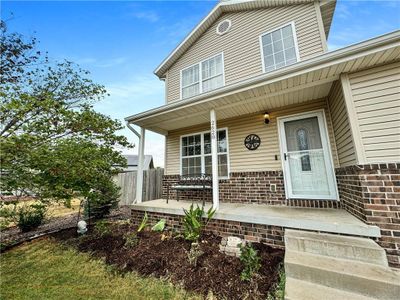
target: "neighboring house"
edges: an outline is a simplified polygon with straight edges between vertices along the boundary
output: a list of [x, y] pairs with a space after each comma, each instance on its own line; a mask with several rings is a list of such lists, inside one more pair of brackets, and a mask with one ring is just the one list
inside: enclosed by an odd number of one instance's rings
[[[137, 171], [138, 169], [138, 164], [139, 160], [138, 159], [138, 155], [122, 155], [127, 161], [127, 167], [125, 168], [123, 168], [123, 172]], [[144, 159], [143, 170], [155, 169], [154, 168], [153, 158], [152, 155], [144, 155]]]
[[[391, 266], [400, 267], [400, 86], [400, 30], [333, 51], [327, 51], [327, 39], [334, 14], [336, 0], [268, 1], [233, 0], [220, 2], [157, 68], [154, 73], [166, 84], [166, 105], [125, 118], [127, 122], [141, 127], [140, 149], [144, 149], [144, 137], [146, 129], [164, 135], [166, 140], [163, 198], [167, 198], [167, 186], [173, 186], [181, 175], [204, 173], [212, 174], [212, 190], [207, 197], [218, 211], [212, 227], [223, 234], [236, 234], [244, 238], [284, 247], [283, 236], [285, 227], [375, 238], [386, 251]], [[186, 205], [184, 201], [167, 203], [163, 200], [142, 203], [139, 196], [133, 208], [133, 215], [139, 218], [145, 209], [154, 220], [161, 217], [174, 222], [182, 213], [179, 205]], [[192, 201], [202, 199], [202, 191], [182, 191], [180, 198]], [[170, 198], [174, 199], [175, 191], [170, 189]]]

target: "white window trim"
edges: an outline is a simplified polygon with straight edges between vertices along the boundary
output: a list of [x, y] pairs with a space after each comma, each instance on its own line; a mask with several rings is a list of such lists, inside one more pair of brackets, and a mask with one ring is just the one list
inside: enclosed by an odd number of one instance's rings
[[[262, 40], [262, 37], [275, 31], [283, 28], [291, 24], [294, 42], [294, 46], [296, 55], [297, 62], [296, 63], [300, 62], [300, 57], [298, 43], [297, 35], [294, 21], [292, 21], [281, 26], [273, 29], [269, 31], [265, 32], [259, 36], [260, 52], [261, 53], [262, 67], [263, 73], [266, 73], [265, 66], [264, 56], [264, 52]], [[283, 67], [284, 68], [288, 66]], [[268, 71], [271, 72], [273, 71]]]
[[[221, 87], [220, 88], [225, 86], [225, 72], [224, 55], [224, 51], [213, 56], [207, 58], [197, 63], [191, 65], [180, 70], [180, 100], [187, 99], [197, 96], [198, 95], [195, 95], [191, 97], [183, 98], [182, 95], [183, 85], [182, 83], [183, 79], [182, 75], [183, 71], [184, 71], [197, 65], [199, 65], [199, 95], [203, 93], [203, 88], [202, 84], [203, 80], [202, 75], [202, 63], [206, 61], [221, 55], [222, 63], [222, 77], [223, 83]], [[216, 77], [221, 75], [217, 75], [213, 77]], [[212, 79], [212, 77], [211, 77], [206, 80], [211, 79]], [[188, 85], [184, 87], [187, 87], [191, 85]], [[209, 92], [213, 91], [214, 90], [210, 90]], [[191, 84], [194, 85], [195, 83]]]
[[[201, 136], [201, 154], [199, 155], [187, 156], [184, 157], [201, 157], [201, 173], [205, 173], [205, 156], [209, 156], [212, 154], [204, 154], [204, 134], [206, 133], [210, 133], [210, 130], [198, 132], [182, 135], [180, 137], [180, 146], [179, 144], [180, 150], [179, 149], [180, 157], [180, 174], [182, 177], [182, 158], [183, 160], [182, 151], [182, 142], [184, 137], [199, 135]], [[227, 176], [219, 176], [219, 179], [229, 179], [230, 177], [230, 162], [229, 141], [229, 136], [228, 129], [229, 128], [226, 127], [222, 128], [218, 128], [217, 131], [221, 131], [225, 130], [226, 134], [227, 151], [223, 153], [217, 153], [217, 155], [222, 154], [226, 154], [227, 156]]]

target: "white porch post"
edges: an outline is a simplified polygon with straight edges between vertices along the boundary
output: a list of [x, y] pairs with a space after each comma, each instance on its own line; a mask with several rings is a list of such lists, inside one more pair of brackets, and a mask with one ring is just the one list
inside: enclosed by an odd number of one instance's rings
[[219, 186], [218, 173], [218, 169], [217, 140], [217, 125], [216, 114], [214, 109], [213, 108], [210, 112], [210, 116], [211, 136], [211, 143], [212, 165], [212, 188], [213, 198], [212, 196], [213, 202], [213, 209], [218, 210], [219, 206]]
[[141, 128], [141, 133], [139, 139], [138, 159], [138, 163], [136, 193], [136, 197], [135, 202], [137, 203], [141, 203], [142, 201], [143, 180], [143, 176], [144, 158], [144, 154], [145, 134], [145, 128]]

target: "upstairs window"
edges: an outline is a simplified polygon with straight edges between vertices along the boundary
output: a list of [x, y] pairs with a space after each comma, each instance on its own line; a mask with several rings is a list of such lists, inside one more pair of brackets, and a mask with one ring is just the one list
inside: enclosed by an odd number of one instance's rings
[[183, 99], [192, 97], [204, 92], [207, 92], [218, 88], [224, 86], [224, 74], [223, 57], [222, 53], [218, 55], [203, 61], [185, 69], [181, 71], [181, 98]]
[[188, 68], [182, 71], [182, 98], [188, 98], [196, 95], [199, 94], [200, 90], [199, 69], [199, 65], [195, 65], [193, 66]]
[[263, 63], [263, 68], [264, 72], [268, 72], [293, 64], [299, 61], [299, 57], [296, 37], [294, 23], [291, 23], [280, 28], [270, 32], [263, 34], [260, 38], [262, 59]]

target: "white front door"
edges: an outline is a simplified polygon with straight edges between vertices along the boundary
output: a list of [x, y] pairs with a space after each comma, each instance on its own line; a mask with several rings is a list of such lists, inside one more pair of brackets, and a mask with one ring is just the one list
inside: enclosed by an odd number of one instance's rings
[[282, 157], [284, 172], [286, 196], [290, 199], [338, 199], [337, 194], [337, 188], [326, 126], [326, 122], [324, 117], [323, 110], [309, 113], [287, 117], [279, 118], [279, 131]]

